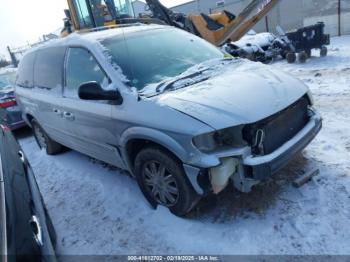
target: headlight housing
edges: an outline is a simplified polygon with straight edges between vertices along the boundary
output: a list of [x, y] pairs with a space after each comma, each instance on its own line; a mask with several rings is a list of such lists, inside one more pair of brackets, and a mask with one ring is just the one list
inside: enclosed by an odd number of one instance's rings
[[201, 151], [207, 153], [226, 148], [230, 148], [241, 145], [244, 143], [242, 139], [242, 128], [244, 128], [240, 126], [238, 127], [232, 127], [212, 132], [204, 134], [199, 135], [193, 138], [193, 144]]

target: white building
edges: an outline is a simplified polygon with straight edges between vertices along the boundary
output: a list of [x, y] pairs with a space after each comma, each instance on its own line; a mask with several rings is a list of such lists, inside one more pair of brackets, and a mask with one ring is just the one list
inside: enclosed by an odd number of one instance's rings
[[[321, 21], [326, 22], [326, 32], [336, 36], [338, 32], [338, 27], [337, 10], [338, 0], [281, 0], [269, 13], [266, 18], [262, 19], [253, 29], [258, 32], [270, 31], [271, 32], [276, 32], [276, 26], [279, 25], [287, 31], [295, 29]], [[214, 13], [222, 10], [226, 10], [236, 15], [237, 15], [253, 0], [193, 0], [180, 5], [171, 7], [172, 11], [188, 14], [198, 14], [202, 13], [207, 14]], [[347, 10], [343, 3], [350, 0], [342, 0], [343, 5], [342, 14], [342, 20], [343, 24], [342, 29], [342, 33], [350, 33], [350, 28], [348, 25], [350, 21], [350, 6]], [[133, 4], [136, 16], [140, 12], [145, 12], [145, 3], [139, 0], [135, 0]]]
[[[296, 19], [297, 15], [295, 14], [301, 13], [303, 6], [303, 1], [299, 0], [297, 1], [285, 0], [281, 0], [279, 4], [268, 14], [267, 18], [261, 20], [253, 29], [259, 32], [268, 31], [275, 32], [276, 25], [280, 25], [288, 30], [298, 28], [303, 26], [302, 19]], [[197, 14], [202, 13], [207, 14], [214, 13], [219, 11], [226, 10], [236, 15], [237, 15], [252, 1], [250, 0], [195, 0], [184, 4], [170, 8], [175, 11], [184, 13], [186, 14], [193, 13]], [[284, 16], [282, 20], [281, 13], [290, 13], [290, 10], [293, 10], [294, 15]]]
[[135, 16], [139, 16], [139, 14], [147, 13], [146, 9], [146, 5], [145, 2], [138, 0], [134, 0], [132, 3], [133, 8]]

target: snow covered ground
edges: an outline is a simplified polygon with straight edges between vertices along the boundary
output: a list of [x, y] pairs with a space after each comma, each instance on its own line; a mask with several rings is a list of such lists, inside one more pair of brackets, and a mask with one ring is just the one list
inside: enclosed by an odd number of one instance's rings
[[[350, 254], [350, 59], [350, 37], [332, 38], [329, 56], [325, 58], [313, 57], [305, 65], [297, 64], [289, 65], [284, 60], [271, 65], [298, 77], [310, 87], [314, 95], [315, 102], [324, 118], [324, 129], [306, 150], [270, 180], [256, 188], [253, 192], [246, 194], [240, 193], [230, 188], [218, 196], [207, 199], [186, 219], [176, 217], [163, 208], [152, 210], [145, 201], [134, 180], [126, 173], [104, 165], [74, 151], [68, 151], [57, 156], [48, 156], [39, 149], [28, 131], [18, 133], [21, 144], [33, 168], [58, 234], [58, 254], [223, 254]], [[292, 187], [291, 183], [301, 171], [319, 167], [321, 174], [299, 189]]]

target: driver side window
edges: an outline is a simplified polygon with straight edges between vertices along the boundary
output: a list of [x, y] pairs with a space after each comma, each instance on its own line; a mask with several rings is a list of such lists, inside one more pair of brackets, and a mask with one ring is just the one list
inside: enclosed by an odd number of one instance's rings
[[78, 98], [78, 90], [81, 84], [92, 81], [96, 81], [103, 87], [107, 87], [110, 82], [108, 77], [97, 62], [92, 54], [87, 50], [83, 48], [69, 48], [67, 56], [66, 65], [66, 72], [64, 94], [65, 97]]

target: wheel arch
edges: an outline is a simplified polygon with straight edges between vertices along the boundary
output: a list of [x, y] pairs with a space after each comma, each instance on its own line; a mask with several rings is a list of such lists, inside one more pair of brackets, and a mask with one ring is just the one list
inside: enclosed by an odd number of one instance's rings
[[137, 154], [141, 150], [146, 147], [152, 145], [157, 146], [170, 153], [183, 163], [185, 163], [187, 156], [187, 152], [176, 140], [160, 131], [148, 128], [138, 127], [128, 129], [128, 130], [123, 133], [120, 140], [122, 148], [123, 148], [122, 153], [128, 167], [133, 172], [134, 161]]
[[36, 118], [30, 113], [25, 113], [23, 119], [24, 117], [25, 122], [31, 127], [32, 127], [32, 120]]

